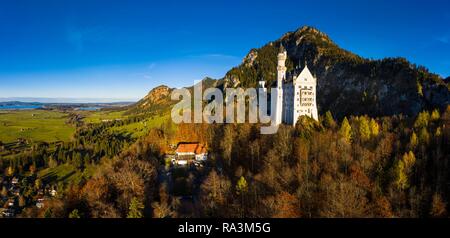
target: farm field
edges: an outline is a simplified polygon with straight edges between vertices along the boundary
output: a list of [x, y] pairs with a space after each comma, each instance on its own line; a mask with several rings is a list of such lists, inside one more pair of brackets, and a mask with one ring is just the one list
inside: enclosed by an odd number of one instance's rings
[[75, 131], [75, 127], [66, 123], [69, 114], [55, 111], [39, 110], [19, 110], [17, 111], [0, 111], [0, 141], [7, 143], [13, 142], [20, 138], [36, 142], [69, 141]]
[[127, 117], [123, 115], [125, 111], [95, 111], [93, 112], [85, 112], [81, 113], [84, 117], [83, 121], [86, 123], [100, 123], [105, 120], [110, 120], [123, 119]]

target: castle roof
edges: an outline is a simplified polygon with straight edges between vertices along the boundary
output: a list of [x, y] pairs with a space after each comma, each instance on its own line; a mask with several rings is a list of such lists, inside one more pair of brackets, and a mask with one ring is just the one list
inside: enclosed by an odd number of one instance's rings
[[310, 78], [315, 80], [316, 79], [312, 74], [306, 64], [305, 63], [305, 67], [303, 69], [299, 68], [297, 68], [292, 71], [287, 73], [286, 78], [286, 83], [291, 83], [294, 79], [303, 78], [310, 79]]

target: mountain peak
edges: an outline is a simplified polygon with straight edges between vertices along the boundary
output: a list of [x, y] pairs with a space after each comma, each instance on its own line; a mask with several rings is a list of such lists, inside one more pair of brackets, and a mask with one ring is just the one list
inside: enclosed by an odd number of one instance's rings
[[242, 64], [230, 70], [224, 78], [224, 87], [256, 87], [258, 81], [264, 80], [269, 87], [273, 86], [276, 82], [277, 68], [277, 55], [281, 45], [286, 48], [288, 55], [286, 65], [289, 73], [294, 72], [296, 68], [303, 68], [307, 63], [309, 70], [318, 78], [317, 99], [320, 112], [330, 111], [339, 118], [348, 115], [358, 115], [367, 114], [373, 116], [379, 116], [399, 114], [414, 115], [422, 110], [436, 107], [443, 108], [450, 100], [450, 93], [445, 80], [434, 74], [430, 73], [421, 66], [417, 66], [402, 58], [390, 58], [379, 60], [372, 60], [366, 59], [342, 48], [335, 44], [328, 35], [311, 26], [303, 26], [294, 31], [286, 33], [280, 38], [265, 45], [258, 49], [252, 49], [244, 59]]

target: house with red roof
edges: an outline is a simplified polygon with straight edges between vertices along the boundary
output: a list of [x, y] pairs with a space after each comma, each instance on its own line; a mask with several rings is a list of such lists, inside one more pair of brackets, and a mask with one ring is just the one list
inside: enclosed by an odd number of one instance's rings
[[175, 159], [175, 163], [179, 165], [186, 165], [189, 163], [206, 161], [208, 156], [206, 147], [203, 144], [195, 142], [194, 143], [188, 142], [178, 143], [175, 153], [176, 155]]

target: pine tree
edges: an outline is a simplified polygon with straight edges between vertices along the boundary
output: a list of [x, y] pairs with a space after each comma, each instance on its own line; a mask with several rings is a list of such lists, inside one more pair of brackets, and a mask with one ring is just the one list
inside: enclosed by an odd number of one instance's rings
[[48, 208], [44, 213], [44, 218], [52, 218], [53, 216], [53, 212], [51, 208]]
[[138, 200], [138, 199], [134, 197], [131, 202], [129, 207], [129, 211], [127, 217], [128, 218], [143, 218], [143, 211], [144, 207], [143, 203]]
[[79, 209], [75, 209], [69, 214], [69, 218], [81, 218], [80, 214], [78, 210]]
[[248, 185], [246, 179], [242, 176], [241, 176], [237, 183], [236, 187], [236, 191], [238, 195], [241, 194], [245, 194], [248, 190]]
[[90, 154], [86, 153], [83, 159], [83, 167], [85, 168], [89, 165], [91, 160], [89, 155]]

